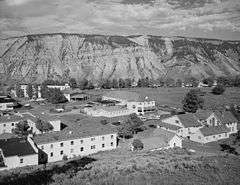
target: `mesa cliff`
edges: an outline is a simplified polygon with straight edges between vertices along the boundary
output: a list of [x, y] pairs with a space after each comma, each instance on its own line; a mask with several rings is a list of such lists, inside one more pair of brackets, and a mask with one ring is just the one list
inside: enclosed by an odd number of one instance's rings
[[173, 37], [151, 36], [152, 35], [120, 36], [96, 35], [73, 34], [56, 33], [50, 34], [30, 35], [5, 39], [0, 40], [0, 69], [1, 79], [5, 81], [12, 79], [24, 82], [41, 82], [48, 78], [61, 79], [73, 77], [78, 80], [86, 78], [94, 82], [98, 82], [106, 79], [131, 78], [136, 80], [140, 78], [148, 77], [152, 79], [165, 78], [183, 79], [187, 77], [193, 76], [199, 79], [210, 76], [224, 76], [240, 74], [240, 41], [227, 41], [212, 39]]

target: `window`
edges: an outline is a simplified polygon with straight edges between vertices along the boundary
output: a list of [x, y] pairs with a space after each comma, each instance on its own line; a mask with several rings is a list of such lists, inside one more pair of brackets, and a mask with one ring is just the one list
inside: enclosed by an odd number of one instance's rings
[[102, 144], [102, 148], [106, 147], [105, 146], [105, 144]]
[[71, 145], [74, 145], [74, 141], [71, 141]]
[[63, 147], [63, 143], [60, 143], [60, 146]]
[[111, 139], [115, 138], [113, 137], [115, 136], [111, 135]]
[[74, 151], [74, 149], [72, 149], [71, 148], [70, 153], [73, 153]]
[[42, 150], [44, 150], [44, 146], [42, 144], [41, 149]]
[[111, 146], [113, 146], [113, 142], [111, 142]]
[[6, 124], [3, 124], [4, 127], [6, 127]]
[[14, 123], [12, 123], [12, 126], [14, 126]]
[[104, 137], [104, 136], [102, 136], [102, 140], [106, 139]]
[[83, 140], [80, 140], [80, 143], [83, 144]]
[[21, 157], [20, 162], [21, 163], [23, 163], [23, 159]]
[[95, 145], [93, 145], [92, 144], [91, 149], [95, 149]]
[[52, 145], [51, 143], [50, 148], [53, 148], [53, 144]]
[[177, 120], [174, 121], [178, 124], [180, 122]]
[[229, 136], [227, 134], [227, 133], [225, 133], [225, 137]]
[[81, 152], [84, 151], [84, 147], [81, 147], [80, 150]]
[[134, 105], [131, 107], [134, 109], [137, 107]]
[[219, 135], [219, 138], [221, 138], [221, 135]]
[[94, 136], [92, 139], [91, 137], [91, 141], [94, 141], [95, 140]]
[[208, 137], [206, 137], [206, 140], [208, 140]]
[[63, 151], [64, 150], [60, 151], [60, 155], [63, 155]]
[[201, 139], [201, 136], [198, 136], [198, 139]]
[[213, 116], [212, 120], [212, 124], [215, 125], [215, 118]]
[[53, 152], [51, 152], [50, 155], [50, 157], [53, 157]]
[[212, 137], [215, 138], [215, 135]]

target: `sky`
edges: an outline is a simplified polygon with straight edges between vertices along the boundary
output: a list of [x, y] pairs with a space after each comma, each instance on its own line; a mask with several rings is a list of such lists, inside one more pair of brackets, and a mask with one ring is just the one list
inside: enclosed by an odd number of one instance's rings
[[123, 35], [150, 35], [173, 36], [199, 37], [208, 38], [215, 38], [227, 40], [240, 40], [240, 0], [0, 0], [0, 38], [6, 38], [14, 36], [19, 36], [28, 34], [51, 33], [59, 32], [68, 33], [98, 34]]

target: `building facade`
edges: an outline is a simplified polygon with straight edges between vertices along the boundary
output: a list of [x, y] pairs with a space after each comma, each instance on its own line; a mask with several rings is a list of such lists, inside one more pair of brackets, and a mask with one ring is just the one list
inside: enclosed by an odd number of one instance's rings
[[12, 139], [8, 139], [0, 140], [0, 154], [2, 157], [4, 165], [2, 168], [0, 166], [0, 170], [10, 169], [14, 168], [27, 166], [34, 165], [38, 165], [38, 150], [35, 146], [31, 138], [27, 138], [27, 140], [22, 138], [10, 138]]
[[37, 139], [35, 139], [35, 144], [36, 142], [38, 148], [40, 149], [42, 154], [41, 158], [47, 157], [47, 162], [53, 162], [63, 160], [64, 155], [65, 157], [70, 158], [78, 156], [84, 156], [99, 152], [99, 151], [103, 151], [115, 149], [117, 146], [117, 136], [116, 132], [111, 134], [100, 135], [88, 137], [63, 140], [56, 141], [42, 142]]

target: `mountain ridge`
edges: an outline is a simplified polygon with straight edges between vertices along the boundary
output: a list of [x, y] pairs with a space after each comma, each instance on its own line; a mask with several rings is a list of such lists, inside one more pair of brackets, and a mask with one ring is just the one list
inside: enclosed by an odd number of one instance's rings
[[210, 76], [223, 76], [236, 75], [240, 74], [240, 41], [229, 41], [217, 39], [192, 38], [177, 36], [171, 37], [147, 35], [131, 35], [127, 36], [92, 34], [56, 33], [46, 33], [44, 34], [34, 34], [23, 36], [0, 39], [0, 72], [3, 76], [2, 81], [19, 80], [29, 82], [41, 82], [46, 79], [61, 79], [73, 77], [79, 80], [86, 78], [97, 83], [107, 79], [120, 78], [131, 78], [136, 80], [140, 78], [148, 77], [153, 79], [162, 78], [166, 78], [183, 79], [192, 76], [201, 79]]

